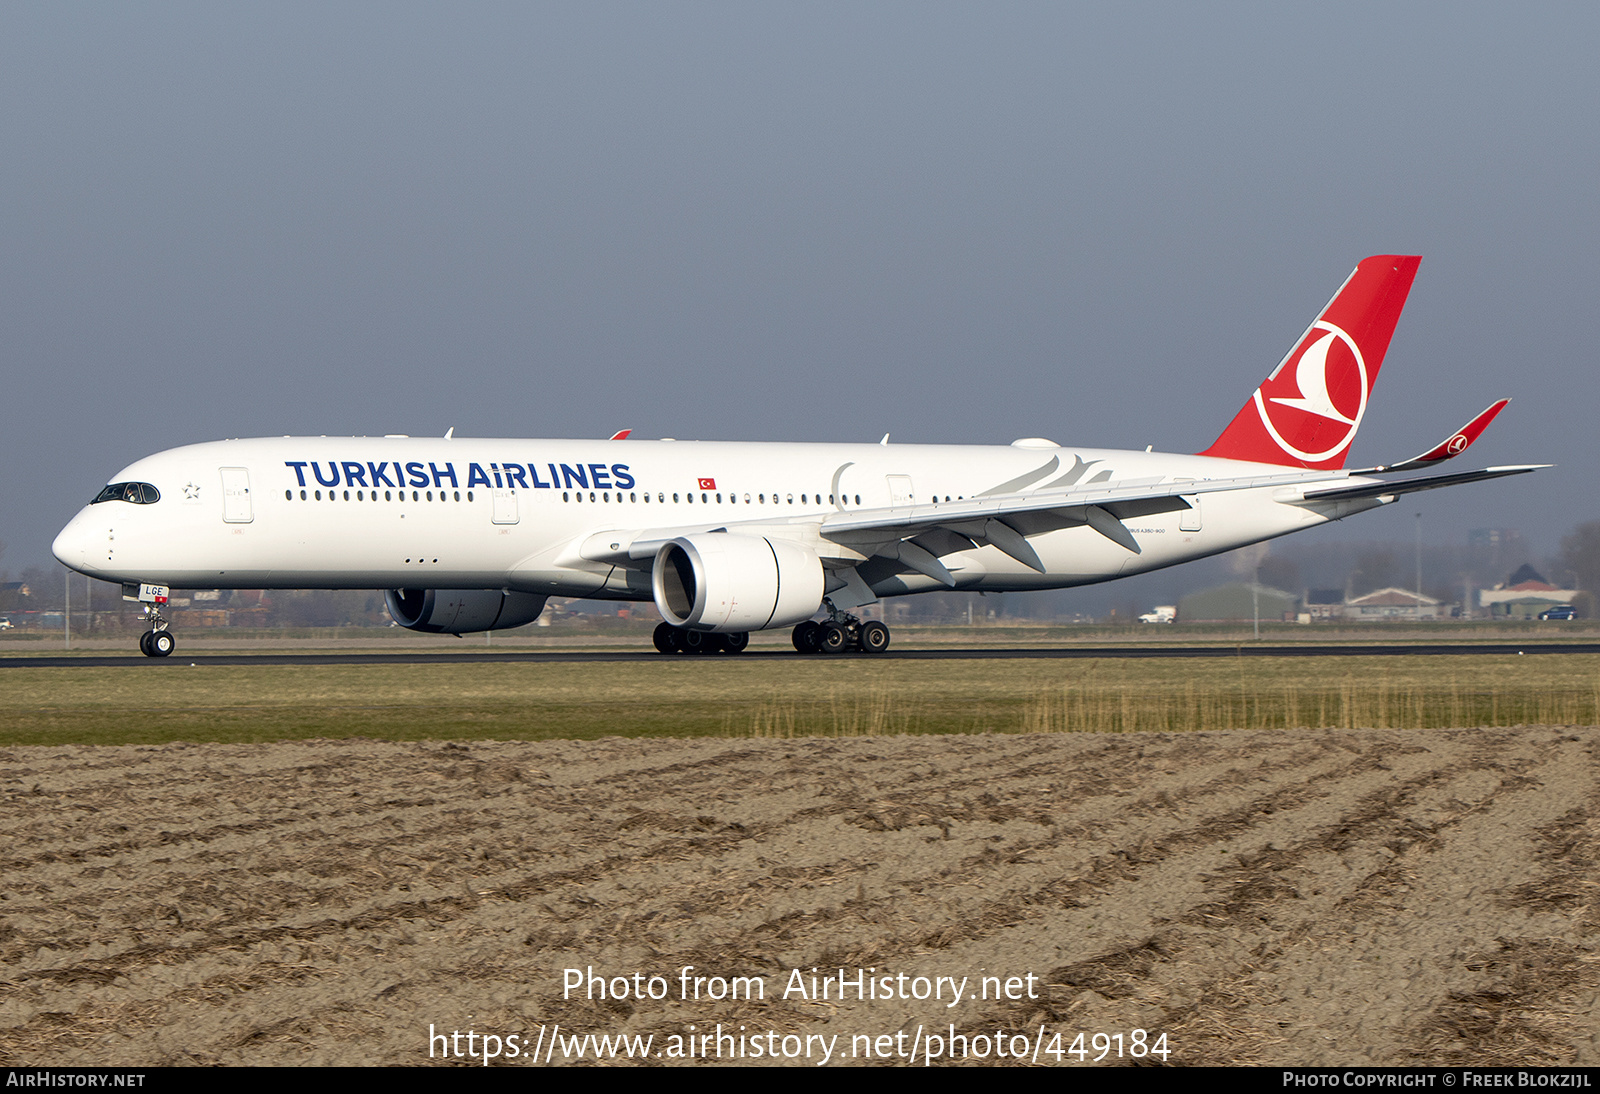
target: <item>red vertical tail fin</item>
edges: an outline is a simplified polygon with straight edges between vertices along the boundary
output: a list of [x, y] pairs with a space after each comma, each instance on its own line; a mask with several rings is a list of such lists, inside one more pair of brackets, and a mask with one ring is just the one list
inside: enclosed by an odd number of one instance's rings
[[1364, 259], [1287, 355], [1260, 386], [1219, 438], [1200, 455], [1318, 469], [1341, 469], [1367, 407], [1370, 395], [1420, 262], [1420, 256], [1385, 256]]

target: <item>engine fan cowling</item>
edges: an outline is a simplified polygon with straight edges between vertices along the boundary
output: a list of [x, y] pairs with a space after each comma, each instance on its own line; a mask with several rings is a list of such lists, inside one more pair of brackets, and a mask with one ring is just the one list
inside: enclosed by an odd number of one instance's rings
[[385, 591], [387, 609], [395, 622], [408, 629], [428, 633], [458, 634], [511, 628], [534, 622], [543, 611], [547, 598], [543, 595], [497, 590], [394, 589]]
[[675, 626], [723, 632], [742, 632], [788, 626], [809, 618], [817, 611], [825, 587], [820, 559], [805, 547], [780, 539], [722, 533], [700, 533], [672, 539], [657, 550], [652, 579], [655, 604], [664, 618]]

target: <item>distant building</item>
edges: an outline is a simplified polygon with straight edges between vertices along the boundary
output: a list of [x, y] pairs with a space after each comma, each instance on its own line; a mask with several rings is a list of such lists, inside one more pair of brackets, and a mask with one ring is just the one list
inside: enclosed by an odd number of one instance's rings
[[1309, 616], [1309, 621], [1322, 621], [1341, 618], [1343, 614], [1345, 595], [1343, 589], [1308, 589], [1305, 599], [1305, 614]]
[[1197, 592], [1181, 598], [1176, 618], [1182, 622], [1203, 622], [1210, 621], [1249, 622], [1258, 617], [1263, 620], [1294, 622], [1299, 610], [1299, 599], [1292, 593], [1265, 586], [1253, 586], [1247, 583], [1234, 583]]
[[1441, 616], [1442, 601], [1424, 595], [1420, 596], [1416, 591], [1389, 587], [1349, 600], [1342, 605], [1342, 618], [1348, 621], [1369, 621], [1437, 619]]
[[[1554, 606], [1571, 603], [1579, 590], [1557, 588], [1542, 580], [1529, 578], [1514, 583], [1510, 582], [1492, 589], [1479, 590], [1479, 605], [1488, 611], [1493, 619], [1535, 619], [1541, 613]], [[1512, 578], [1525, 577], [1520, 569]]]

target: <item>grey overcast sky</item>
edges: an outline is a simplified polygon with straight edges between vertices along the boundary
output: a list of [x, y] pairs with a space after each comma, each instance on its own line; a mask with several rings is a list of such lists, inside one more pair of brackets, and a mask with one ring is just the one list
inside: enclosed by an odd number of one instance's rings
[[1359, 259], [1375, 252], [1425, 256], [1352, 459], [1364, 464], [1413, 456], [1502, 394], [1516, 400], [1463, 463], [1556, 462], [1533, 477], [1435, 493], [1311, 536], [1408, 539], [1421, 509], [1429, 542], [1458, 543], [1472, 526], [1518, 527], [1540, 551], [1600, 509], [1593, 481], [1600, 380], [1594, 358], [1600, 177], [1600, 6], [1530, 4], [464, 3], [76, 4], [51, 1], [0, 6], [0, 349], [4, 386], [0, 569], [48, 562], [51, 537], [119, 468], [156, 449], [225, 437], [295, 433], [601, 437], [626, 426], [650, 437], [996, 443], [1037, 434], [1070, 444], [1195, 452], [1210, 443]]

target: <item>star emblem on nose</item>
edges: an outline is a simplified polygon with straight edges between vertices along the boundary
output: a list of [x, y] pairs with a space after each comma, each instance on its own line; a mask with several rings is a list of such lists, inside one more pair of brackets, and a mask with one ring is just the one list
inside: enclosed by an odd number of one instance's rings
[[200, 493], [200, 485], [189, 481], [182, 489], [187, 500], [198, 500]]

